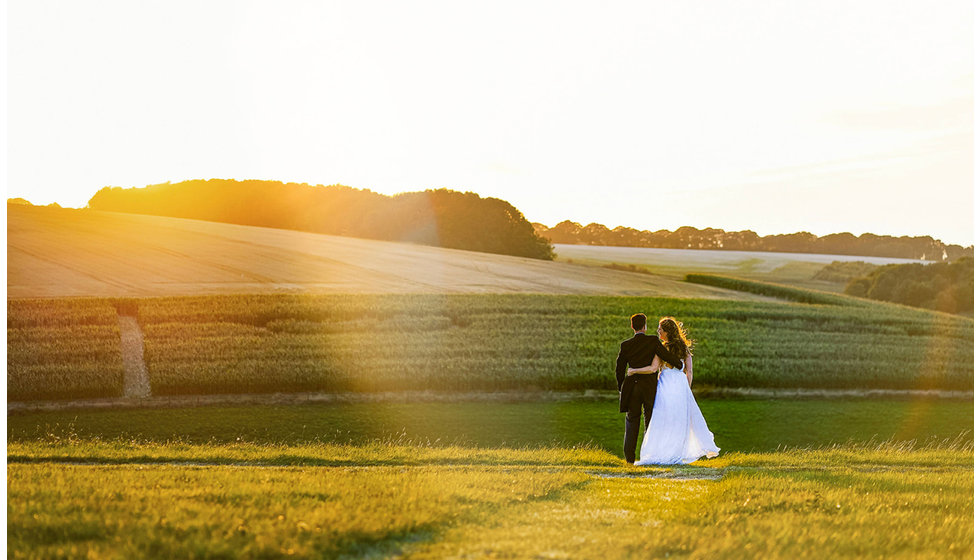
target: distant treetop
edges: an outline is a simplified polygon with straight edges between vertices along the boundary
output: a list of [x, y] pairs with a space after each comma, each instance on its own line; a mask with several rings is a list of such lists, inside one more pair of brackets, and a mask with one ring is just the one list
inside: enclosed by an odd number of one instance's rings
[[[7, 203], [9, 205], [14, 204], [12, 205], [34, 206], [38, 206], [23, 198], [8, 198]], [[53, 202], [46, 205], [45, 207], [50, 208], [62, 208], [57, 202]]]
[[516, 208], [503, 200], [443, 189], [406, 193], [389, 196], [341, 185], [321, 186], [273, 181], [209, 179], [152, 185], [142, 188], [104, 187], [89, 200], [88, 207], [98, 210], [145, 214], [287, 229], [354, 237], [407, 242], [451, 248], [550, 260], [554, 258], [553, 248], [549, 242], [535, 233], [534, 228]]
[[868, 233], [857, 236], [850, 233], [836, 233], [820, 237], [808, 232], [761, 236], [750, 230], [731, 232], [712, 228], [698, 229], [686, 226], [671, 232], [667, 230], [651, 231], [620, 227], [610, 230], [604, 225], [593, 223], [586, 226], [566, 220], [550, 228], [542, 224], [533, 224], [537, 233], [552, 243], [631, 247], [726, 250], [829, 254], [916, 259], [935, 261], [953, 261], [965, 256], [973, 257], [973, 246], [948, 245], [929, 236], [909, 237], [880, 236]]

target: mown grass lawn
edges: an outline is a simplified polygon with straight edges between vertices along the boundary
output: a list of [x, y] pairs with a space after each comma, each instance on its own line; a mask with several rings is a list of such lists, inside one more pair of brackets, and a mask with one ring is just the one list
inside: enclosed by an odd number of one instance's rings
[[470, 557], [550, 557], [555, 558], [648, 557], [810, 558], [853, 557], [963, 558], [973, 552], [973, 443], [948, 443], [921, 449], [893, 444], [747, 454], [736, 453], [678, 468], [634, 467], [598, 448], [495, 448], [408, 446], [379, 443], [352, 445], [310, 443], [301, 445], [153, 443], [118, 440], [12, 441], [8, 450], [8, 554], [10, 558], [97, 557], [276, 557], [401, 556], [417, 558]]
[[[618, 412], [617, 401], [611, 400], [540, 403], [473, 402], [441, 403], [409, 402], [218, 406], [160, 409], [47, 411], [9, 415], [7, 436], [10, 441], [63, 438], [135, 439], [160, 442], [231, 443], [238, 441], [294, 444], [312, 441], [359, 444], [376, 440], [427, 442], [480, 447], [567, 446], [590, 444], [621, 455], [624, 415]], [[722, 451], [771, 451], [779, 448], [816, 447], [851, 441], [915, 440], [921, 445], [962, 435], [972, 440], [973, 401], [930, 399], [886, 400], [743, 400], [699, 399], [699, 405]]]

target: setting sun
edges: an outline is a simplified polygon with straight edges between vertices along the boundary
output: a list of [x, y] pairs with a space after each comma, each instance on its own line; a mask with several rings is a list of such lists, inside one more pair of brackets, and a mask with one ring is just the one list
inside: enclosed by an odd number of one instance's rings
[[260, 179], [346, 185], [388, 194], [440, 187], [509, 200], [531, 220], [552, 226], [563, 220], [653, 230], [683, 226], [749, 229], [765, 234], [809, 231], [818, 235], [840, 232], [933, 236], [946, 242], [972, 246], [973, 4], [966, 1], [940, 2], [699, 3], [593, 3], [339, 2], [71, 2], [14, 0], [9, 3], [9, 195], [80, 208], [102, 186], [138, 187], [169, 181], [216, 178]]

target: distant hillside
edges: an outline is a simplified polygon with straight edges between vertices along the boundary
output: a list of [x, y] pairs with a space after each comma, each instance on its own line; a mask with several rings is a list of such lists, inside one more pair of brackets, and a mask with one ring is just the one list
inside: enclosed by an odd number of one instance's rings
[[7, 298], [66, 297], [172, 296], [218, 294], [314, 293], [321, 294], [446, 294], [511, 293], [608, 295], [711, 299], [762, 300], [759, 296], [682, 282], [675, 279], [558, 262], [401, 243], [176, 218], [99, 211], [7, 205]]
[[502, 200], [442, 189], [389, 196], [339, 185], [326, 186], [254, 180], [243, 181], [212, 179], [168, 183], [137, 188], [106, 187], [97, 192], [88, 203], [89, 208], [99, 210], [187, 218], [243, 225], [260, 226], [380, 240], [403, 241], [427, 245], [550, 260], [554, 258], [553, 248], [548, 241], [536, 234], [533, 227], [515, 207]]
[[867, 233], [857, 236], [850, 233], [837, 233], [820, 237], [808, 232], [762, 236], [750, 230], [734, 232], [711, 228], [701, 230], [691, 227], [682, 227], [673, 232], [666, 230], [651, 231], [620, 227], [610, 230], [604, 225], [593, 223], [586, 226], [566, 220], [551, 228], [541, 224], [533, 224], [537, 233], [552, 243], [561, 244], [594, 245], [628, 247], [778, 252], [865, 256], [929, 260], [933, 261], [954, 260], [967, 256], [973, 257], [973, 246], [948, 245], [929, 236], [909, 237], [881, 236]]

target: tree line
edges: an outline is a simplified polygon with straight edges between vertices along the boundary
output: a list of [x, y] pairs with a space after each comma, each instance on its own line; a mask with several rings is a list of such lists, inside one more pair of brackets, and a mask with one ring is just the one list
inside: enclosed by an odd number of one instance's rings
[[844, 292], [850, 295], [920, 307], [953, 313], [972, 313], [974, 306], [974, 257], [962, 257], [951, 263], [938, 262], [925, 265], [915, 263], [878, 266], [867, 275], [852, 279], [846, 287]]
[[104, 187], [87, 202], [91, 209], [195, 219], [245, 225], [270, 227], [381, 240], [400, 241], [451, 248], [550, 260], [554, 260], [554, 250], [550, 243], [535, 232], [533, 227], [515, 207], [503, 200], [443, 189], [406, 193], [389, 196], [341, 185], [322, 186], [274, 181], [209, 179], [167, 183], [138, 188]]
[[868, 233], [857, 236], [850, 233], [836, 233], [820, 237], [808, 232], [761, 236], [751, 230], [733, 231], [712, 228], [698, 229], [686, 225], [672, 232], [665, 229], [655, 231], [639, 230], [622, 226], [611, 229], [596, 223], [585, 225], [566, 220], [551, 228], [535, 222], [534, 227], [538, 234], [555, 244], [568, 244], [681, 249], [704, 249], [750, 251], [830, 254], [918, 259], [934, 261], [955, 260], [965, 256], [973, 257], [973, 246], [948, 245], [929, 236], [907, 237], [880, 236]]

